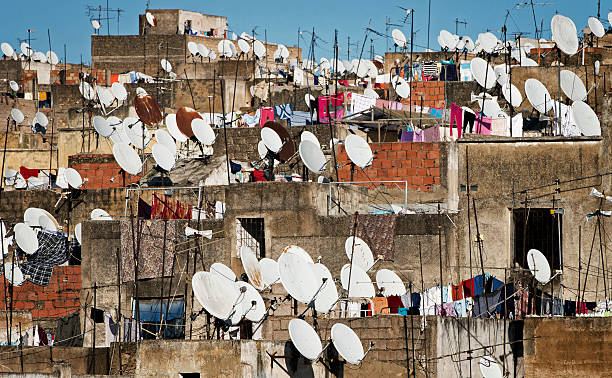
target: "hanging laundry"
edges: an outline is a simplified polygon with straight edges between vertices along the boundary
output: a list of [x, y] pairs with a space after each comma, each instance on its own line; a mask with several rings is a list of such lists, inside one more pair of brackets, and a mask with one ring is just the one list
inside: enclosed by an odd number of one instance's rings
[[497, 291], [480, 295], [474, 298], [474, 309], [473, 316], [480, 318], [488, 318], [495, 317], [500, 300], [501, 290], [497, 290]]
[[433, 126], [423, 130], [422, 141], [423, 142], [439, 142], [440, 140], [440, 126]]
[[152, 207], [146, 202], [141, 198], [139, 198], [138, 201], [138, 217], [140, 218], [147, 219], [151, 219], [151, 213]]
[[375, 256], [381, 255], [386, 260], [393, 260], [395, 248], [394, 239], [395, 227], [397, 216], [394, 214], [387, 214], [383, 215], [375, 214], [361, 214], [357, 215], [353, 215], [350, 224], [350, 228], [349, 232], [352, 232], [356, 220], [357, 222], [356, 235], [366, 242]]
[[276, 116], [277, 117], [281, 120], [285, 120], [290, 119], [293, 114], [293, 109], [291, 104], [286, 104], [282, 105], [279, 105], [274, 107], [274, 112]]
[[373, 297], [375, 298], [371, 298], [372, 304], [373, 315], [387, 313], [388, 315], [389, 311], [387, 298], [383, 297]]
[[90, 320], [91, 318], [94, 322], [95, 323], [104, 323], [104, 310], [99, 309], [92, 307], [90, 309]]
[[465, 106], [463, 109], [464, 110], [463, 115], [463, 133], [473, 133], [474, 131], [474, 126], [476, 118], [476, 114], [471, 111], [466, 110]]
[[263, 127], [267, 121], [274, 121], [274, 109], [271, 107], [262, 107], [260, 110], [260, 126]]
[[[523, 135], [523, 119], [522, 114], [516, 114], [512, 119], [512, 125], [510, 126], [510, 117], [506, 118], [506, 126], [507, 136], [518, 137], [522, 137]], [[512, 134], [510, 136], [510, 127], [512, 130]]]
[[105, 346], [108, 347], [110, 346], [112, 342], [118, 342], [118, 324], [114, 322], [110, 314], [106, 313], [104, 314], [105, 318], [104, 320], [105, 328]]
[[56, 346], [75, 347], [83, 347], [83, 337], [81, 333], [79, 313], [76, 312], [70, 315], [62, 317], [58, 319], [55, 334], [55, 340], [53, 344]]
[[473, 76], [471, 70], [471, 63], [470, 61], [462, 60], [460, 66], [460, 77], [461, 81], [473, 81]]
[[440, 73], [440, 81], [458, 81], [458, 77], [457, 68], [454, 64], [442, 64], [441, 70]]
[[455, 124], [457, 131], [457, 138], [461, 138], [461, 130], [463, 126], [463, 109], [454, 103], [451, 103], [450, 126], [450, 135], [453, 136], [453, 127]]
[[444, 110], [443, 109], [429, 108], [429, 112], [428, 114], [434, 117], [438, 118], [442, 118], [444, 114]]
[[39, 175], [39, 169], [30, 169], [23, 166], [20, 166], [19, 171], [22, 176], [25, 179], [23, 180], [27, 180], [31, 177], [38, 177]]
[[319, 123], [329, 123], [335, 119], [339, 119], [344, 117], [344, 93], [338, 93], [334, 95], [319, 97], [318, 100], [318, 105]]
[[141, 335], [140, 335], [142, 327], [138, 325], [136, 319], [132, 318], [123, 318], [123, 334], [124, 342], [134, 342], [138, 341], [142, 339]]
[[[553, 99], [553, 107], [554, 113], [556, 118], [560, 119], [561, 127], [561, 135], [569, 137], [574, 136], [578, 136], [582, 135], [580, 130], [575, 123], [571, 106], [565, 105]], [[557, 134], [556, 127], [555, 130], [555, 134]]]
[[475, 133], [477, 134], [486, 135], [490, 135], [491, 133], [491, 119], [487, 117], [476, 117], [475, 122]]
[[291, 126], [303, 126], [307, 125], [316, 124], [317, 118], [317, 114], [315, 109], [312, 115], [308, 112], [300, 111], [294, 111], [288, 123]]
[[261, 112], [260, 109], [256, 109], [255, 114], [244, 114], [242, 117], [243, 122], [248, 126], [250, 127], [254, 127], [259, 124], [260, 124], [260, 116]]
[[368, 110], [376, 105], [376, 99], [372, 98], [359, 94], [355, 93], [351, 93], [351, 114], [359, 113]]
[[433, 77], [437, 77], [438, 75], [438, 63], [434, 61], [428, 61], [430, 62], [426, 62], [422, 63], [423, 71], [423, 75], [426, 76]]
[[51, 278], [54, 266], [58, 266], [68, 261], [69, 257], [78, 244], [78, 240], [74, 239], [69, 243], [67, 239], [66, 235], [60, 233], [40, 230], [37, 235], [39, 247], [35, 254], [28, 256], [28, 261], [22, 262], [19, 266], [23, 273], [25, 279], [37, 285], [44, 286], [48, 286]]
[[508, 134], [507, 127], [508, 121], [507, 123], [507, 118], [503, 117], [499, 117], [501, 118], [492, 118], [491, 121], [491, 135], [501, 136], [505, 136]]

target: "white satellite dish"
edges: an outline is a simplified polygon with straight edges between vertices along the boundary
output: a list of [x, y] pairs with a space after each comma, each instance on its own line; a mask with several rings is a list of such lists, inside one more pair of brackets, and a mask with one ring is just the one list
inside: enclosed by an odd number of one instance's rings
[[317, 276], [317, 281], [322, 287], [315, 299], [314, 307], [316, 311], [321, 313], [326, 314], [335, 307], [339, 297], [333, 278], [329, 269], [320, 263], [316, 263], [313, 270]]
[[378, 99], [379, 97], [379, 96], [374, 90], [370, 88], [366, 88], [364, 91], [364, 96], [369, 97], [367, 98]]
[[10, 81], [9, 84], [10, 88], [15, 92], [17, 92], [19, 89], [19, 84], [14, 81]]
[[345, 139], [345, 146], [347, 154], [350, 160], [357, 166], [363, 169], [369, 166], [372, 162], [374, 157], [371, 149], [367, 142], [358, 135], [352, 134]]
[[150, 26], [155, 27], [157, 23], [155, 16], [149, 12], [147, 12], [145, 16], [147, 22]]
[[315, 330], [305, 321], [298, 318], [290, 320], [288, 328], [290, 337], [293, 344], [302, 356], [312, 361], [317, 360], [323, 351], [321, 340]]
[[57, 232], [57, 227], [55, 219], [45, 214], [42, 214], [39, 219], [39, 223], [42, 228], [42, 229], [53, 232]]
[[258, 153], [261, 159], [263, 159], [267, 156], [268, 150], [264, 142], [260, 140], [258, 143]]
[[11, 111], [11, 116], [14, 121], [18, 124], [23, 122], [25, 118], [22, 112], [18, 109], [17, 108], [13, 108]]
[[551, 270], [548, 261], [544, 255], [540, 251], [536, 249], [529, 249], [527, 256], [527, 262], [530, 270], [538, 282], [545, 284], [549, 282], [551, 275]]
[[277, 153], [283, 148], [283, 143], [279, 135], [272, 129], [268, 127], [263, 127], [260, 132], [262, 140], [267, 148], [273, 153]]
[[594, 62], [594, 69], [596, 77], [598, 75], [599, 75], [600, 68], [601, 64], [599, 60], [598, 60]]
[[123, 121], [117, 117], [112, 116], [107, 119], [109, 123], [109, 125], [113, 130], [109, 138], [115, 143], [124, 143], [128, 145], [131, 143], [123, 126]]
[[101, 25], [99, 21], [97, 20], [91, 20], [91, 24], [92, 26], [95, 30], [99, 30], [101, 27]]
[[14, 53], [15, 53], [13, 48], [9, 43], [3, 42], [0, 46], [2, 51], [4, 55], [8, 57], [12, 57]]
[[[138, 119], [134, 117], [128, 117], [124, 119], [123, 124], [124, 129], [132, 145], [137, 148], [141, 150], [149, 144], [151, 140], [151, 136], [147, 127]], [[143, 144], [143, 131], [144, 133], [144, 147]]]
[[298, 246], [294, 245], [289, 245], [284, 248], [281, 252], [281, 254], [288, 253], [292, 253], [297, 255], [303, 260], [310, 263], [314, 264], [314, 262], [310, 255], [302, 248]]
[[[24, 213], [24, 223], [29, 226], [32, 227], [40, 227], [40, 217], [44, 215], [45, 215], [44, 209], [31, 207], [31, 208], [26, 209]], [[4, 234], [6, 237], [6, 232]]]
[[160, 143], [156, 143], [152, 148], [152, 154], [154, 159], [158, 166], [167, 172], [171, 171], [174, 167], [175, 161], [175, 157], [173, 153], [166, 147]]
[[563, 93], [573, 101], [584, 101], [587, 97], [587, 91], [584, 84], [580, 78], [573, 72], [568, 70], [562, 70], [560, 73], [560, 83]]
[[308, 140], [302, 140], [298, 148], [300, 157], [305, 166], [311, 171], [316, 174], [321, 174], [325, 171], [328, 161], [325, 157], [319, 145], [314, 143], [313, 141], [306, 139]]
[[521, 58], [521, 66], [524, 67], [537, 67], [538, 65], [538, 63], [534, 60], [530, 58], [526, 57], [522, 57], [524, 58]]
[[197, 43], [190, 41], [187, 46], [190, 53], [194, 56], [199, 54], [198, 47]]
[[168, 114], [166, 117], [166, 126], [170, 135], [180, 143], [185, 143], [188, 139], [185, 135], [181, 133], [178, 127], [176, 120], [176, 114]]
[[222, 320], [226, 320], [230, 318], [236, 310], [236, 305], [241, 295], [238, 285], [218, 275], [207, 272], [196, 272], [192, 278], [192, 288], [197, 300], [204, 309], [213, 316]]
[[315, 144], [320, 148], [320, 144], [317, 137], [311, 132], [306, 130], [301, 133], [301, 141], [308, 140], [314, 143]]
[[407, 40], [403, 32], [398, 29], [394, 29], [392, 32], [392, 37], [394, 41], [395, 44], [401, 48], [403, 48], [406, 46]]
[[83, 184], [83, 180], [79, 172], [72, 168], [67, 168], [64, 173], [65, 178], [68, 183], [71, 187], [75, 189], [79, 189]]
[[480, 100], [477, 102], [481, 110], [485, 115], [486, 116], [492, 118], [499, 114], [501, 110], [500, 106], [496, 100], [489, 99], [485, 99], [484, 101]]
[[256, 39], [253, 43], [253, 50], [257, 58], [262, 59], [264, 56], [265, 58], [266, 50], [266, 49], [264, 45], [261, 41], [257, 40]]
[[80, 92], [84, 98], [88, 100], [92, 100], [96, 97], [96, 93], [92, 86], [88, 83], [84, 81], [83, 81], [79, 83], [79, 88]]
[[359, 78], [363, 78], [367, 76], [370, 69], [370, 67], [366, 60], [361, 60], [360, 59], [356, 67], [357, 71], [356, 73]]
[[353, 66], [351, 61], [347, 60], [343, 60], [342, 63], [346, 71], [350, 72], [352, 70]]
[[373, 254], [370, 248], [365, 241], [358, 237], [351, 236], [346, 239], [345, 244], [345, 252], [350, 263], [352, 255], [353, 259], [353, 266], [357, 265], [366, 271], [370, 270], [374, 264], [374, 259]]
[[49, 122], [49, 121], [46, 115], [43, 113], [39, 111], [35, 114], [35, 115], [33, 119], [33, 124], [37, 124], [41, 126], [46, 128], [48, 126]]
[[454, 39], [452, 33], [448, 32], [448, 31], [444, 29], [440, 31], [438, 41], [442, 49], [450, 49], [451, 47], [449, 46], [452, 42]]
[[75, 235], [76, 238], [80, 245], [81, 243], [82, 245], [82, 223], [78, 223], [75, 227], [74, 231]]
[[[220, 56], [228, 58], [233, 56], [233, 50], [231, 46], [234, 44], [230, 41], [226, 39], [219, 41], [217, 48], [220, 55]], [[235, 45], [234, 48], [235, 50]]]
[[306, 95], [305, 93], [305, 101], [306, 105], [310, 108], [312, 102], [316, 100], [313, 95], [307, 93]]
[[249, 282], [257, 289], [261, 291], [265, 287], [263, 279], [262, 274], [261, 268], [255, 254], [251, 248], [245, 245], [242, 245], [240, 251], [240, 256], [243, 267], [249, 279]]
[[243, 39], [239, 39], [237, 43], [239, 48], [242, 52], [243, 53], [247, 54], [250, 50], [251, 47], [247, 41]]
[[321, 285], [317, 279], [317, 275], [314, 271], [314, 264], [306, 261], [296, 253], [286, 252], [281, 254], [278, 260], [280, 279], [286, 291], [290, 295], [296, 300], [303, 303], [308, 304], [312, 301], [318, 289]]
[[480, 57], [476, 57], [471, 60], [470, 68], [474, 77], [478, 84], [486, 89], [490, 89], [494, 87], [497, 79], [495, 73], [493, 69], [489, 63]]
[[33, 254], [37, 251], [39, 246], [37, 238], [36, 233], [32, 228], [24, 223], [17, 223], [13, 228], [15, 236], [15, 240], [20, 249], [24, 251], [27, 254]]
[[498, 364], [493, 357], [489, 356], [482, 356], [479, 361], [479, 367], [483, 378], [503, 378], [502, 370]]
[[106, 107], [110, 107], [114, 101], [115, 97], [109, 89], [99, 86], [95, 88], [97, 89], [96, 90], [99, 102]]
[[490, 32], [486, 32], [486, 33], [479, 34], [478, 41], [480, 45], [485, 52], [490, 53], [494, 50], [498, 43], [498, 40], [496, 36]]
[[191, 123], [191, 127], [195, 137], [203, 144], [209, 146], [214, 144], [216, 137], [215, 133], [211, 127], [204, 119], [198, 118], [194, 118]]
[[588, 20], [588, 25], [591, 30], [596, 37], [598, 38], [602, 38], [605, 34], [605, 29], [603, 25], [600, 20], [595, 17], [589, 17]]
[[552, 108], [553, 104], [552, 99], [548, 91], [544, 85], [538, 80], [533, 78], [531, 78], [526, 80], [525, 85], [525, 91], [527, 98], [531, 104], [537, 111], [541, 113], [545, 113], [549, 112]]
[[202, 44], [197, 44], [197, 49], [200, 56], [204, 58], [208, 57], [210, 53], [209, 49]]
[[574, 121], [576, 125], [585, 136], [601, 136], [601, 130], [600, 121], [595, 113], [589, 105], [582, 101], [574, 101], [572, 105], [572, 116]]
[[96, 221], [107, 220], [112, 220], [112, 217], [106, 211], [102, 209], [97, 208], [93, 210], [92, 210], [90, 214], [90, 220]]
[[[345, 264], [341, 270], [341, 283], [343, 288], [349, 291], [348, 295], [351, 298], [371, 298], [375, 296], [375, 290], [370, 278], [365, 270], [364, 270], [359, 266], [353, 263], [352, 269], [350, 264]], [[349, 274], [350, 276], [350, 286], [349, 283]]]
[[232, 282], [236, 282], [237, 278], [234, 272], [227, 266], [221, 263], [217, 262], [213, 263], [210, 267], [210, 273], [218, 275], [227, 279]]
[[502, 86], [502, 92], [505, 99], [514, 107], [519, 107], [522, 102], [522, 96], [518, 88], [514, 85], [508, 82]]
[[113, 154], [115, 159], [121, 168], [126, 172], [131, 175], [136, 175], [140, 173], [142, 168], [142, 162], [137, 152], [133, 149], [126, 143], [115, 143], [113, 147]]
[[465, 47], [468, 51], [469, 52], [473, 51], [475, 49], [475, 45], [473, 40], [469, 36], [465, 36], [461, 39], [465, 41]]
[[6, 262], [4, 265], [4, 274], [7, 281], [14, 286], [21, 286], [24, 281], [24, 275], [16, 261]]
[[382, 292], [385, 297], [392, 296], [400, 296], [405, 295], [407, 291], [405, 286], [400, 277], [394, 272], [388, 269], [381, 269], [377, 271], [376, 278], [376, 282], [378, 287]]
[[240, 302], [241, 308], [240, 315], [248, 320], [255, 322], [260, 322], [265, 316], [267, 311], [264, 300], [256, 289], [251, 284], [237, 280], [236, 284], [239, 288], [247, 288]]
[[172, 71], [172, 65], [169, 61], [165, 59], [161, 59], [160, 63], [163, 70], [169, 73], [170, 72]]
[[46, 56], [47, 62], [51, 64], [52, 65], [56, 65], [59, 63], [59, 59], [56, 53], [52, 51], [48, 51], [46, 54]]
[[278, 264], [275, 260], [268, 258], [262, 258], [259, 262], [261, 269], [263, 281], [265, 287], [269, 287], [280, 280], [280, 276]]
[[124, 101], [126, 100], [128, 95], [126, 90], [124, 86], [120, 83], [116, 82], [111, 85], [111, 91], [115, 98], [119, 101]]
[[571, 56], [577, 53], [579, 45], [576, 27], [574, 23], [570, 18], [557, 14], [552, 17], [551, 24], [551, 29], [552, 39], [556, 44], [558, 48], [566, 54]]
[[400, 76], [395, 76], [392, 80], [393, 87], [398, 96], [402, 98], [408, 98], [410, 95], [410, 91], [411, 91], [410, 87], [404, 78], [398, 77]]
[[27, 57], [31, 56], [34, 52], [34, 51], [27, 42], [23, 42], [20, 44], [20, 48], [23, 55]]
[[493, 69], [495, 73], [497, 83], [501, 86], [505, 85], [509, 80], [509, 69], [508, 65], [504, 64], [496, 65]]
[[349, 363], [355, 365], [359, 365], [365, 356], [365, 353], [360, 339], [354, 331], [349, 327], [341, 323], [335, 323], [331, 329], [331, 338], [335, 348], [342, 357]]
[[106, 119], [101, 116], [95, 116], [93, 119], [93, 124], [94, 128], [101, 136], [106, 137], [110, 137], [114, 130], [110, 125], [110, 122]]
[[176, 155], [177, 148], [176, 147], [176, 143], [175, 141], [166, 130], [162, 129], [158, 129], [155, 133], [155, 137], [157, 142], [165, 147], [170, 151], [172, 155]]

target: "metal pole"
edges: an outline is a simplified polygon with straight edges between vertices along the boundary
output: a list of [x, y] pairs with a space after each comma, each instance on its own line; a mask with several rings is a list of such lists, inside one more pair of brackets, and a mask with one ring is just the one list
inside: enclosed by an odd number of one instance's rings
[[121, 306], [121, 269], [120, 271], [121, 265], [121, 256], [119, 248], [116, 249], [117, 267], [117, 277], [118, 299], [118, 317], [117, 322], [119, 326], [118, 329], [118, 338], [119, 360], [119, 375], [123, 375], [122, 366], [122, 345], [121, 332], [123, 321], [122, 323]]
[[[444, 284], [443, 281], [443, 267], [442, 250], [441, 221], [440, 223], [441, 211], [440, 204], [438, 201], [437, 210], [438, 215], [437, 220], [438, 235], [439, 253], [439, 261], [440, 283], [440, 289], [442, 294]], [[443, 306], [444, 300], [441, 294], [440, 311], [440, 315], [444, 315]]]

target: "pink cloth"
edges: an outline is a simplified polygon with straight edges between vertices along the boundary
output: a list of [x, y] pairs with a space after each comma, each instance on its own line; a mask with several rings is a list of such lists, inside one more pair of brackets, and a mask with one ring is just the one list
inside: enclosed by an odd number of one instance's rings
[[481, 117], [477, 116], [475, 120], [475, 133], [483, 135], [491, 135], [491, 119], [486, 117]]
[[[422, 135], [422, 142], [439, 142], [440, 140], [440, 127], [438, 126], [433, 126], [423, 130]], [[413, 141], [417, 141], [414, 139], [413, 137]]]
[[462, 113], [463, 115], [463, 109], [455, 104], [451, 102], [450, 129], [450, 135], [453, 136], [453, 125], [456, 124], [457, 132], [457, 139], [461, 138], [461, 132], [463, 124]]
[[318, 100], [319, 116], [319, 123], [329, 123], [330, 119], [338, 119], [344, 117], [344, 93], [339, 93], [336, 95], [320, 97]]
[[261, 108], [260, 117], [260, 126], [263, 127], [266, 122], [270, 121], [274, 121], [274, 109], [271, 107], [263, 107]]

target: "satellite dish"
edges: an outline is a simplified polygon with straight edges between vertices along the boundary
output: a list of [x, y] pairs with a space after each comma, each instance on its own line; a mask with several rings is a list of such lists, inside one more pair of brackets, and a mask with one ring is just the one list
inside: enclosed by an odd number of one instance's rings
[[485, 115], [486, 116], [492, 118], [499, 114], [501, 110], [500, 106], [496, 100], [489, 99], [485, 99], [484, 102], [481, 100], [478, 101], [478, 105]]
[[101, 25], [99, 21], [97, 20], [91, 20], [91, 24], [92, 26], [95, 30], [99, 30], [101, 27]]
[[210, 53], [210, 50], [202, 44], [197, 44], [197, 47], [199, 55], [204, 58], [208, 57]]
[[306, 105], [310, 108], [312, 102], [316, 100], [313, 95], [307, 93], [306, 95], [305, 93], [305, 101]]
[[475, 45], [473, 40], [469, 36], [465, 36], [461, 39], [465, 41], [465, 48], [469, 51], [467, 52], [471, 52], [475, 49]]
[[32, 228], [24, 223], [17, 223], [14, 227], [15, 240], [20, 249], [24, 251], [25, 253], [30, 255], [35, 253], [38, 249], [39, 246], [37, 238], [36, 233]]
[[185, 135], [181, 133], [178, 127], [176, 120], [176, 114], [167, 114], [166, 119], [166, 126], [171, 136], [180, 143], [185, 143], [188, 139]]
[[392, 37], [394, 41], [395, 44], [400, 47], [403, 48], [406, 46], [407, 40], [403, 32], [398, 29], [394, 29], [392, 32]]
[[267, 311], [264, 300], [256, 289], [251, 284], [237, 280], [236, 284], [240, 290], [242, 288], [247, 288], [240, 302], [241, 311], [239, 313], [241, 318], [243, 317], [253, 322], [260, 322], [265, 316]]
[[584, 101], [587, 97], [587, 91], [582, 81], [574, 72], [567, 70], [562, 70], [560, 73], [560, 82], [561, 88], [566, 96], [568, 97], [573, 101]]
[[536, 61], [532, 59], [527, 57], [523, 57], [521, 60], [521, 66], [524, 67], [537, 67], [538, 65], [538, 63]]
[[4, 265], [4, 274], [5, 278], [8, 282], [14, 286], [21, 286], [24, 281], [24, 275], [16, 261], [6, 262]]
[[286, 46], [281, 44], [280, 46], [279, 44], [281, 58], [286, 59], [290, 56], [290, 53], [287, 47]]
[[503, 378], [502, 370], [498, 364], [493, 357], [489, 356], [482, 356], [479, 361], [479, 367], [483, 378]]
[[488, 53], [492, 53], [498, 43], [498, 40], [496, 36], [490, 32], [486, 32], [486, 33], [479, 34], [478, 41], [483, 50]]
[[262, 140], [267, 148], [274, 153], [278, 153], [281, 149], [283, 145], [282, 141], [279, 135], [275, 131], [270, 128], [265, 127], [260, 130]]
[[13, 48], [9, 43], [3, 42], [0, 46], [1, 49], [4, 55], [8, 57], [12, 57], [15, 52]]
[[155, 161], [159, 167], [168, 172], [174, 168], [175, 161], [175, 157], [173, 153], [167, 148], [163, 144], [157, 143], [152, 147], [152, 154]]
[[262, 59], [266, 54], [266, 49], [264, 45], [261, 41], [257, 40], [256, 39], [253, 43], [253, 49], [255, 54], [257, 58]]
[[115, 130], [111, 133], [110, 138], [114, 143], [124, 143], [129, 145], [130, 143], [129, 137], [128, 137], [123, 125], [123, 121], [116, 117], [112, 116], [107, 119], [109, 123], [109, 126]]
[[551, 270], [548, 262], [546, 258], [539, 250], [535, 249], [529, 249], [527, 256], [527, 262], [530, 270], [538, 282], [545, 284], [549, 282], [551, 275]]
[[199, 54], [198, 47], [197, 43], [190, 41], [187, 46], [190, 53], [194, 56]]
[[316, 311], [321, 313], [326, 314], [334, 308], [335, 308], [339, 297], [333, 278], [329, 269], [320, 263], [316, 263], [313, 270], [317, 276], [317, 282], [322, 285], [321, 289], [315, 298], [314, 306]]
[[[25, 210], [24, 215], [24, 222], [27, 226], [32, 227], [40, 227], [40, 217], [44, 215], [45, 215], [45, 213], [43, 209], [37, 208], [32, 207]], [[4, 232], [5, 237], [6, 236], [6, 232]]]
[[527, 98], [531, 104], [538, 112], [542, 113], [546, 113], [551, 110], [553, 105], [551, 96], [545, 86], [541, 82], [536, 79], [532, 78], [526, 80], [525, 85], [525, 91]]
[[236, 282], [237, 278], [234, 272], [230, 268], [223, 264], [216, 262], [218, 263], [213, 263], [210, 267], [210, 273], [215, 274], [225, 278], [232, 282]]
[[599, 19], [595, 17], [589, 17], [588, 20], [588, 25], [591, 30], [596, 37], [598, 38], [602, 38], [605, 34], [605, 30], [603, 25]]
[[370, 69], [370, 67], [367, 63], [367, 60], [359, 60], [357, 67], [356, 66], [357, 71], [356, 73], [359, 78], [363, 78], [367, 76]]
[[82, 245], [82, 223], [78, 223], [75, 227], [74, 231], [75, 235], [76, 238], [80, 245], [81, 243]]
[[153, 27], [156, 27], [157, 23], [156, 17], [152, 14], [149, 12], [147, 12], [145, 16], [148, 24]]
[[574, 101], [571, 107], [572, 109], [572, 116], [574, 121], [576, 125], [585, 136], [601, 136], [601, 131], [600, 122], [596, 114], [589, 105], [582, 101]]
[[172, 71], [172, 67], [171, 63], [167, 60], [165, 59], [161, 59], [160, 63], [163, 70], [169, 73], [170, 72]]
[[[351, 264], [345, 264], [341, 270], [341, 279], [342, 287], [349, 292], [349, 298], [370, 298], [375, 296], [375, 292], [374, 287], [366, 271], [354, 263], [351, 270]], [[349, 274], [350, 276], [350, 291], [349, 288]]]
[[219, 41], [217, 48], [220, 55], [220, 56], [230, 58], [228, 57], [232, 57], [233, 53], [232, 47], [230, 46], [234, 44], [232, 42], [226, 39]]
[[302, 356], [312, 361], [317, 360], [323, 351], [321, 340], [315, 330], [305, 321], [298, 318], [290, 320], [288, 329], [291, 340], [293, 344]]
[[321, 174], [325, 171], [328, 161], [325, 157], [321, 149], [319, 144], [314, 142], [310, 140], [302, 140], [299, 146], [299, 151], [300, 157], [307, 168], [311, 171], [316, 174]]
[[350, 134], [345, 140], [345, 146], [347, 154], [350, 160], [357, 166], [363, 169], [367, 168], [372, 162], [374, 157], [371, 148], [365, 140], [359, 136], [354, 134]]
[[331, 329], [331, 338], [335, 348], [342, 357], [349, 363], [355, 365], [359, 365], [365, 356], [365, 353], [360, 339], [354, 331], [349, 327], [341, 323], [335, 323]]
[[75, 189], [79, 189], [83, 184], [83, 180], [79, 172], [72, 168], [66, 168], [64, 175], [66, 179], [66, 180], [71, 187]]
[[162, 121], [162, 113], [159, 104], [154, 100], [152, 96], [147, 93], [143, 88], [139, 87], [136, 90], [136, 96], [134, 99], [134, 107], [140, 121], [146, 125], [153, 126], [157, 124]]
[[280, 276], [278, 263], [274, 260], [269, 258], [262, 258], [259, 263], [261, 270], [263, 282], [265, 287], [269, 287], [280, 280]]
[[377, 271], [376, 278], [376, 282], [378, 287], [382, 292], [385, 297], [392, 296], [401, 296], [407, 293], [406, 288], [400, 277], [394, 272], [388, 269], [381, 269]]
[[113, 154], [116, 161], [123, 170], [131, 175], [136, 175], [141, 172], [142, 166], [142, 162], [137, 152], [133, 149], [126, 143], [115, 143], [113, 147]]
[[502, 86], [502, 92], [505, 99], [514, 107], [519, 107], [522, 102], [522, 96], [518, 88], [509, 82]]
[[115, 98], [119, 101], [124, 101], [126, 100], [128, 95], [126, 90], [124, 86], [120, 83], [116, 82], [111, 85], [111, 91]]
[[505, 85], [509, 80], [509, 70], [508, 65], [504, 64], [502, 64], [494, 67], [493, 69], [495, 73], [497, 83], [501, 86]]
[[570, 18], [557, 14], [553, 16], [551, 23], [551, 27], [552, 39], [556, 44], [558, 48], [566, 54], [571, 56], [577, 53], [579, 45], [576, 27], [574, 23]]
[[243, 245], [240, 250], [240, 256], [243, 267], [252, 285], [257, 289], [261, 291], [265, 287], [259, 262], [253, 251], [250, 247]]
[[370, 248], [365, 241], [358, 237], [351, 236], [345, 240], [345, 251], [350, 263], [352, 254], [353, 258], [353, 266], [357, 265], [366, 271], [370, 270], [374, 264], [374, 260], [372, 252]]
[[192, 288], [197, 300], [204, 309], [213, 316], [222, 320], [226, 320], [230, 318], [236, 310], [236, 305], [241, 295], [238, 285], [218, 275], [203, 271], [194, 273], [192, 280]]
[[[193, 119], [202, 119], [202, 116], [198, 112], [193, 109], [189, 107], [182, 107], [177, 111], [175, 119], [178, 127], [179, 131], [183, 134], [188, 138], [195, 136], [192, 130], [192, 123]], [[168, 130], [172, 130], [170, 126]]]
[[56, 65], [59, 63], [59, 59], [56, 53], [52, 51], [48, 51], [46, 54], [46, 56], [47, 62], [51, 64], [52, 65]]
[[14, 107], [11, 111], [11, 116], [14, 121], [18, 124], [19, 124], [23, 122], [25, 118], [23, 114], [19, 109], [15, 108]]
[[110, 122], [106, 119], [100, 116], [96, 116], [93, 118], [93, 122], [94, 128], [101, 136], [106, 137], [110, 137], [114, 130], [110, 125]]
[[114, 101], [115, 98], [111, 91], [110, 91], [106, 88], [99, 86], [96, 89], [97, 95], [100, 103], [106, 107], [110, 107]]
[[393, 87], [398, 96], [402, 98], [408, 98], [410, 95], [410, 87], [404, 78], [398, 77], [400, 76], [395, 76], [392, 80]]
[[306, 261], [298, 254], [290, 252], [286, 252], [281, 254], [278, 260], [280, 279], [286, 291], [290, 295], [296, 300], [305, 304], [310, 304], [318, 289], [321, 285], [317, 279], [318, 275], [314, 271], [314, 264]]
[[112, 217], [106, 211], [102, 209], [97, 208], [93, 210], [92, 210], [90, 214], [90, 220], [97, 221], [108, 220], [112, 220]]
[[476, 57], [471, 60], [470, 67], [473, 75], [478, 84], [486, 89], [490, 89], [494, 87], [496, 82], [496, 76], [494, 71], [492, 67], [483, 59], [479, 57]]
[[320, 148], [320, 144], [317, 137], [311, 132], [306, 130], [302, 132], [300, 137], [301, 139], [301, 141], [308, 140], [316, 144], [316, 146]]
[[47, 230], [53, 232], [57, 232], [57, 224], [56, 226], [57, 221], [51, 216], [46, 215], [48, 214], [44, 214], [39, 217], [39, 223], [42, 228], [42, 229]]
[[281, 254], [286, 253], [292, 253], [296, 254], [306, 262], [308, 262], [314, 264], [314, 262], [309, 254], [302, 248], [298, 246], [294, 245], [290, 245], [286, 247], [281, 251]]
[[438, 41], [442, 49], [450, 49], [450, 48], [449, 44], [452, 42], [453, 38], [451, 33], [444, 29], [440, 31]]
[[176, 143], [175, 141], [166, 130], [162, 129], [158, 129], [155, 133], [155, 137], [158, 143], [161, 144], [169, 150], [172, 154], [172, 155], [176, 155], [177, 148], [176, 147]]
[[19, 89], [19, 84], [14, 81], [10, 81], [9, 84], [10, 88], [15, 92], [17, 92]]
[[28, 57], [32, 55], [34, 52], [34, 51], [27, 42], [23, 42], [20, 44], [20, 48], [23, 55]]
[[260, 140], [258, 143], [258, 153], [261, 159], [263, 159], [267, 156], [268, 150], [264, 142]]
[[49, 121], [46, 115], [43, 113], [39, 111], [35, 114], [33, 121], [34, 126], [35, 125], [37, 124], [45, 128], [48, 126], [49, 122]]
[[366, 88], [364, 91], [364, 96], [368, 97], [369, 98], [378, 99], [379, 97], [379, 96], [374, 90], [370, 88]]
[[191, 127], [195, 137], [203, 144], [209, 146], [214, 144], [216, 136], [213, 130], [210, 125], [206, 123], [203, 119], [196, 118], [192, 120]]
[[247, 54], [250, 50], [251, 47], [247, 41], [243, 39], [239, 39], [237, 43], [239, 48], [242, 52], [243, 53]]
[[148, 145], [151, 139], [148, 129], [140, 120], [134, 117], [127, 117], [123, 122], [123, 128], [131, 144], [135, 147], [141, 150], [143, 149], [143, 130], [144, 132], [144, 148]]
[[353, 67], [352, 62], [348, 60], [343, 60], [342, 63], [346, 71], [351, 71]]

